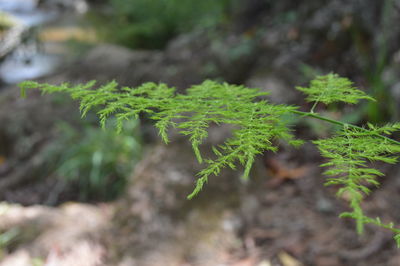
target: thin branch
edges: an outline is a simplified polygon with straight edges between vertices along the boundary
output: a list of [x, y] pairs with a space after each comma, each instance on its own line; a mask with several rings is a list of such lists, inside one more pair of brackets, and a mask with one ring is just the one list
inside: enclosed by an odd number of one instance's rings
[[[343, 127], [347, 126], [348, 127], [365, 131], [367, 131], [367, 129], [351, 124], [346, 123], [336, 120], [324, 117], [319, 115], [315, 113], [298, 111], [299, 110], [290, 110], [290, 112], [298, 115], [310, 117], [327, 122], [330, 122], [328, 123], [339, 125]], [[371, 134], [382, 139], [390, 142], [394, 144], [400, 145], [400, 142], [384, 136], [379, 134]]]

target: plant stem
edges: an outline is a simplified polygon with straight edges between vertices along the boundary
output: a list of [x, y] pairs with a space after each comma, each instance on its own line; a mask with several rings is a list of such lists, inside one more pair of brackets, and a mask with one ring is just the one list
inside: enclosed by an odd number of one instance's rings
[[[367, 131], [366, 129], [358, 126], [342, 122], [341, 122], [337, 120], [327, 118], [319, 115], [315, 113], [309, 112], [304, 112], [296, 110], [295, 110], [290, 111], [290, 112], [298, 115], [310, 117], [334, 124], [339, 125], [343, 127], [347, 126], [348, 127], [360, 130]], [[379, 134], [372, 134], [375, 136], [390, 142], [394, 144], [400, 145], [400, 142], [384, 136]]]
[[314, 110], [317, 105], [318, 105], [318, 101], [315, 101], [310, 111], [310, 113], [314, 113]]

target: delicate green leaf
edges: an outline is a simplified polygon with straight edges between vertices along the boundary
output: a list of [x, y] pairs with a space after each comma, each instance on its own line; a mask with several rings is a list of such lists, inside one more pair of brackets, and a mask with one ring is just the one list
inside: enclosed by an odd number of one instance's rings
[[[396, 163], [397, 157], [393, 154], [399, 152], [400, 145], [384, 143], [379, 135], [383, 131], [392, 132], [397, 130], [397, 125], [386, 125], [382, 127], [378, 127], [368, 123], [368, 128], [357, 128], [345, 127], [333, 137], [314, 141], [318, 147], [323, 157], [327, 158], [328, 162], [320, 165], [326, 167], [332, 167], [323, 173], [331, 177], [325, 185], [339, 185], [343, 186], [338, 190], [337, 195], [340, 196], [346, 193], [349, 198], [351, 207], [353, 211], [350, 216], [347, 212], [340, 217], [350, 217], [356, 220], [358, 233], [362, 233], [364, 224], [372, 222], [362, 213], [361, 203], [363, 199], [363, 195], [368, 195], [371, 191], [367, 184], [378, 186], [380, 184], [375, 179], [384, 174], [378, 170], [368, 166], [368, 161], [381, 161], [387, 163]], [[379, 226], [383, 226], [378, 217], [374, 223]], [[390, 228], [394, 228], [391, 224]]]
[[[33, 82], [24, 82], [20, 84], [22, 97], [26, 95], [26, 90], [36, 88], [44, 93], [65, 92], [80, 101], [80, 109], [83, 116], [95, 107], [103, 128], [110, 116], [116, 116], [116, 129], [121, 130], [124, 121], [144, 115], [154, 121], [163, 142], [168, 143], [168, 131], [171, 127], [177, 129], [180, 134], [188, 137], [197, 160], [206, 166], [200, 171], [193, 191], [187, 198], [192, 198], [199, 193], [211, 175], [217, 175], [226, 167], [234, 169], [237, 163], [244, 167], [243, 178], [248, 179], [256, 156], [267, 151], [277, 151], [278, 147], [275, 140], [282, 140], [294, 146], [300, 146], [304, 141], [295, 139], [289, 128], [287, 116], [293, 113], [313, 114], [312, 118], [318, 118], [315, 114], [299, 112], [296, 107], [284, 105], [275, 105], [258, 98], [268, 94], [252, 88], [207, 80], [202, 83], [188, 88], [185, 94], [179, 94], [165, 84], [145, 83], [136, 88], [119, 88], [114, 80], [95, 89], [95, 81], [73, 86], [66, 83], [58, 86]], [[396, 234], [395, 239], [400, 244], [400, 230], [395, 228], [393, 224], [383, 224], [379, 219], [372, 219], [364, 215], [361, 206], [362, 199], [371, 192], [371, 185], [375, 186], [379, 185], [378, 178], [384, 174], [370, 165], [371, 160], [393, 164], [397, 162], [400, 149], [399, 143], [385, 136], [400, 130], [400, 123], [377, 126], [368, 123], [364, 128], [343, 124], [337, 120], [332, 123], [343, 125], [341, 130], [332, 137], [314, 141], [323, 156], [328, 161], [320, 166], [329, 167], [324, 173], [330, 177], [325, 184], [340, 186], [337, 196], [346, 195], [353, 212], [341, 214], [341, 217], [350, 217], [356, 220], [358, 233], [362, 233], [364, 225], [370, 223], [392, 230]], [[329, 104], [334, 102], [357, 103], [360, 99], [374, 100], [369, 96], [354, 87], [352, 82], [333, 73], [313, 79], [308, 88], [296, 87], [307, 95], [307, 100], [311, 102]], [[215, 156], [211, 158], [203, 158], [199, 148], [208, 137], [208, 128], [212, 125], [220, 125], [229, 123], [233, 129], [230, 136], [220, 146], [212, 148]], [[332, 120], [320, 117], [321, 120], [332, 122]]]
[[307, 96], [306, 100], [310, 102], [321, 102], [327, 104], [335, 102], [343, 102], [353, 104], [357, 103], [360, 99], [365, 99], [374, 101], [374, 99], [366, 94], [364, 92], [353, 87], [353, 83], [347, 78], [340, 77], [336, 74], [331, 73], [324, 76], [318, 76], [316, 79], [312, 80], [309, 87], [296, 87], [296, 89], [306, 94]]

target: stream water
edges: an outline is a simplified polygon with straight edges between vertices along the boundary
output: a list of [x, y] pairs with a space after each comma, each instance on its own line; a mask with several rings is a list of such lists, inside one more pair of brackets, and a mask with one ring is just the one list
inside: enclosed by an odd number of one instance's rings
[[[0, 0], [0, 16], [6, 16], [13, 21], [14, 25], [10, 29], [17, 26], [23, 29], [23, 36], [16, 46], [0, 60], [0, 82], [10, 84], [17, 83], [24, 80], [38, 78], [52, 73], [62, 65], [68, 52], [65, 46], [65, 43], [46, 40], [42, 40], [40, 37], [41, 32], [48, 27], [52, 27], [61, 21], [65, 24], [66, 18], [70, 18], [68, 23], [70, 28], [76, 16], [87, 11], [88, 7], [85, 1], [81, 0], [49, 0], [45, 1], [33, 0]], [[0, 45], [6, 42], [4, 35], [0, 37]]]

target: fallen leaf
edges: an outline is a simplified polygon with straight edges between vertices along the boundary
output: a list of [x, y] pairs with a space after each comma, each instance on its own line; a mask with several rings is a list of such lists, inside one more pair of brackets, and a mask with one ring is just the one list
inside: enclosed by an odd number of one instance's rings
[[279, 253], [278, 256], [283, 266], [303, 266], [303, 264], [299, 261], [287, 253], [283, 251]]
[[291, 180], [298, 179], [303, 177], [309, 172], [309, 168], [308, 166], [304, 166], [293, 168], [289, 168], [284, 165], [278, 160], [273, 158], [269, 158], [265, 161], [266, 165], [266, 166], [270, 173], [273, 178], [269, 183], [269, 185], [276, 186], [287, 180]]

